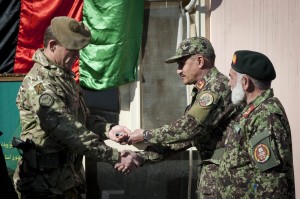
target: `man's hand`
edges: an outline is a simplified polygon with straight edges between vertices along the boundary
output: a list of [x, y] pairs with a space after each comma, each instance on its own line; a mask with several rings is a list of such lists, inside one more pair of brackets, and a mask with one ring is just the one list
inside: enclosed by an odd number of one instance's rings
[[119, 125], [117, 125], [112, 127], [108, 134], [109, 139], [110, 139], [121, 144], [127, 144], [128, 138], [129, 137], [128, 134], [132, 132], [127, 128], [127, 127]]
[[123, 150], [122, 152], [121, 150], [120, 158], [119, 162], [113, 167], [120, 172], [125, 173], [125, 174], [129, 173], [133, 171], [142, 165], [143, 159], [136, 153], [130, 150]]
[[143, 136], [144, 129], [136, 129], [135, 131], [129, 134], [128, 143], [129, 144], [133, 144], [144, 141], [144, 134]]

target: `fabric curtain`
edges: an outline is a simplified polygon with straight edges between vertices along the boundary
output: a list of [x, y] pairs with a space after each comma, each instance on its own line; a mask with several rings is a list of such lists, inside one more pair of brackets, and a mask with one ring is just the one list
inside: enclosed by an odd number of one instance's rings
[[144, 1], [136, 0], [72, 0], [68, 1], [62, 0], [41, 0], [37, 1], [27, 0], [0, 0], [0, 34], [4, 36], [0, 42], [0, 73], [5, 73], [26, 74], [33, 67], [32, 56], [37, 49], [43, 47], [43, 37], [45, 29], [49, 26], [52, 18], [56, 16], [68, 16], [84, 22], [91, 29], [92, 35], [91, 43], [84, 49], [80, 51], [80, 60], [74, 64], [73, 70], [76, 74], [76, 80], [83, 86], [90, 89], [101, 90], [119, 86], [135, 80], [142, 37], [142, 29], [144, 6]]
[[135, 80], [138, 62], [140, 46], [142, 39], [142, 29], [144, 6], [144, 1], [136, 0], [109, 0], [84, 0], [83, 16], [83, 20], [88, 25], [92, 32], [92, 39], [91, 44], [81, 51], [80, 56], [80, 84], [86, 87], [99, 90], [113, 87], [127, 83]]

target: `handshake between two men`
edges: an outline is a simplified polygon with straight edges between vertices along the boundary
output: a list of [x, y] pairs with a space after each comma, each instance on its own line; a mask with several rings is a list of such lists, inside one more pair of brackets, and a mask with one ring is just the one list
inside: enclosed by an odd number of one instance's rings
[[[109, 139], [123, 145], [128, 144], [130, 145], [141, 142], [144, 140], [144, 130], [142, 129], [136, 129], [135, 131], [131, 132], [127, 127], [119, 125], [115, 125], [117, 126], [112, 127], [108, 135]], [[143, 158], [133, 151], [131, 150], [122, 150], [120, 153], [120, 157], [118, 163], [115, 164], [114, 168], [120, 172], [127, 174], [133, 171], [141, 166], [143, 162]]]

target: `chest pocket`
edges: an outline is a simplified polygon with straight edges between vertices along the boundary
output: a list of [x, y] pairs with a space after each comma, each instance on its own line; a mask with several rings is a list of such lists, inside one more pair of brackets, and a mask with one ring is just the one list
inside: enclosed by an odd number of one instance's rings
[[225, 142], [225, 146], [230, 150], [239, 149], [242, 144], [241, 141], [243, 136], [242, 135], [243, 130], [239, 124], [234, 124], [231, 128], [226, 131], [228, 131], [227, 136]]
[[240, 167], [241, 164], [245, 165], [245, 164], [249, 159], [244, 149], [244, 143], [243, 130], [239, 124], [238, 124], [233, 125], [231, 129], [230, 127], [227, 132], [227, 136], [225, 142], [225, 146], [226, 150], [224, 155], [222, 159], [228, 164], [230, 168], [233, 168]]
[[252, 158], [256, 165], [259, 170], [264, 171], [265, 171], [276, 166], [280, 164], [280, 162], [276, 156], [272, 147], [271, 142], [271, 133], [269, 132], [262, 132], [252, 137], [249, 141], [251, 149], [251, 154]]

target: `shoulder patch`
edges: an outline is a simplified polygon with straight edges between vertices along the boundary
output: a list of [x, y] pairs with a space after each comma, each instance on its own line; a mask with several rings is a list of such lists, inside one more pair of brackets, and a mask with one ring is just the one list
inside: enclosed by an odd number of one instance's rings
[[35, 85], [34, 88], [37, 94], [39, 95], [45, 91], [45, 89], [42, 83], [39, 83]]
[[270, 156], [270, 150], [268, 146], [264, 144], [259, 144], [254, 148], [253, 153], [255, 154], [253, 154], [256, 161], [260, 163], [264, 163], [267, 162]]
[[39, 99], [39, 102], [40, 106], [45, 107], [50, 107], [54, 104], [54, 100], [53, 96], [49, 95], [51, 94], [46, 93], [44, 94], [42, 94]]
[[213, 103], [214, 99], [212, 95], [213, 94], [207, 93], [202, 94], [199, 98], [199, 101], [200, 105], [205, 107], [211, 105]]

